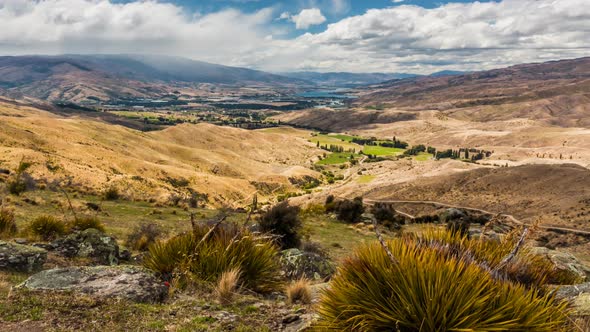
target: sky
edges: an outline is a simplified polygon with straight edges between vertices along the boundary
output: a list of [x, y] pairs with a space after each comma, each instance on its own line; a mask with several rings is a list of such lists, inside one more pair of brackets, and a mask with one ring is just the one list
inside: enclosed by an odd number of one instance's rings
[[106, 54], [135, 53], [172, 55], [227, 65], [239, 66], [275, 72], [304, 71], [399, 72], [424, 74], [442, 70], [482, 70], [523, 63], [590, 56], [590, 0], [497, 0], [493, 1], [447, 0], [291, 0], [287, 1], [255, 0], [0, 0], [0, 55], [47, 54]]

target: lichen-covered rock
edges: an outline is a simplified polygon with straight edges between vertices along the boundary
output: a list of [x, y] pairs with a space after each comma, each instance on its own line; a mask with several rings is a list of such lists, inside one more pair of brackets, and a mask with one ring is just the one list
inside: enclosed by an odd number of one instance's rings
[[150, 271], [142, 267], [126, 265], [118, 266], [92, 266], [60, 268], [42, 271], [30, 277], [17, 287], [32, 290], [70, 291], [79, 292], [99, 297], [113, 297], [127, 299], [136, 302], [155, 303], [164, 301], [168, 293], [168, 288]]
[[575, 313], [577, 315], [585, 316], [590, 315], [590, 283], [583, 283], [583, 284], [559, 286], [555, 294], [557, 298], [562, 299], [566, 299], [571, 303]]
[[119, 247], [115, 239], [96, 229], [88, 229], [83, 231], [74, 233], [67, 236], [52, 243], [52, 246], [56, 252], [66, 257], [76, 257], [91, 258], [96, 264], [107, 265], [116, 265], [119, 261]]
[[572, 254], [555, 250], [551, 250], [543, 247], [535, 247], [531, 249], [536, 254], [547, 257], [555, 266], [558, 270], [569, 271], [579, 276], [581, 281], [588, 281], [590, 278], [590, 267], [583, 264]]
[[314, 280], [325, 280], [330, 278], [334, 274], [335, 270], [334, 264], [324, 257], [316, 253], [308, 252], [303, 252], [298, 249], [294, 248], [282, 251], [281, 256], [281, 263], [284, 271], [287, 278], [293, 280], [299, 279], [303, 277]]
[[6, 241], [0, 241], [0, 270], [6, 270], [24, 272], [33, 272], [41, 269], [47, 258], [47, 251], [43, 249], [31, 246], [14, 243], [4, 242]]

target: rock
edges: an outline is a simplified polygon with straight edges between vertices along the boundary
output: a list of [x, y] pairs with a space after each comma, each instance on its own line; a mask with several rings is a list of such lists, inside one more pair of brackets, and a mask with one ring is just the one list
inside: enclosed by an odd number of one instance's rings
[[40, 272], [30, 277], [17, 287], [33, 290], [71, 291], [85, 293], [93, 296], [109, 298], [113, 297], [127, 299], [136, 302], [155, 303], [164, 301], [168, 293], [168, 288], [148, 270], [142, 267], [127, 265], [119, 266], [93, 266], [58, 268]]
[[115, 239], [96, 229], [88, 229], [83, 231], [74, 233], [67, 236], [52, 243], [56, 252], [66, 257], [78, 257], [91, 258], [96, 264], [105, 265], [114, 265], [118, 264], [119, 258], [119, 248]]
[[282, 319], [282, 323], [285, 324], [290, 324], [300, 319], [300, 315], [296, 314], [289, 314]]
[[546, 257], [555, 265], [558, 270], [570, 271], [579, 276], [582, 281], [590, 280], [590, 268], [584, 265], [572, 254], [555, 250], [551, 250], [544, 247], [532, 247], [532, 252], [542, 256]]
[[47, 251], [43, 249], [32, 246], [18, 244], [16, 243], [9, 243], [4, 241], [0, 241], [0, 270], [6, 270], [24, 272], [34, 272], [40, 270], [45, 262], [47, 257]]
[[24, 245], [28, 244], [28, 240], [24, 238], [15, 238], [13, 241], [18, 244]]
[[559, 286], [555, 292], [556, 298], [568, 300], [571, 303], [576, 315], [587, 316], [585, 315], [590, 315], [590, 282], [588, 283], [572, 285]]
[[324, 257], [316, 253], [308, 252], [303, 252], [298, 249], [295, 248], [282, 251], [281, 256], [281, 263], [287, 278], [294, 280], [299, 279], [303, 277], [314, 280], [325, 280], [330, 278], [334, 274], [335, 270], [334, 264]]
[[283, 319], [283, 332], [298, 332], [307, 331], [311, 329], [312, 324], [320, 317], [316, 314], [309, 313], [301, 315], [295, 320], [289, 323], [285, 323], [285, 320], [288, 316]]

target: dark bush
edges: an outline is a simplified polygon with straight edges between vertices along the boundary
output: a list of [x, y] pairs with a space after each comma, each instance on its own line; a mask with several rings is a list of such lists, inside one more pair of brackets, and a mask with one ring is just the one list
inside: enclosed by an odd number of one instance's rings
[[133, 232], [129, 235], [126, 242], [126, 246], [135, 250], [142, 251], [146, 251], [152, 243], [159, 239], [163, 237], [164, 233], [160, 226], [151, 222], [146, 224], [142, 224], [135, 228]]
[[364, 207], [362, 197], [357, 197], [352, 200], [347, 200], [347, 199], [337, 202], [335, 209], [336, 213], [338, 219], [345, 222], [352, 223], [356, 222], [364, 212]]
[[114, 201], [119, 199], [120, 198], [120, 194], [118, 188], [114, 186], [110, 186], [105, 192], [104, 195], [104, 199], [110, 201]]
[[453, 234], [458, 233], [462, 237], [469, 237], [469, 230], [470, 224], [469, 220], [463, 219], [455, 219], [447, 222], [447, 227], [446, 225], [447, 230]]
[[296, 206], [290, 206], [286, 200], [274, 206], [270, 210], [263, 214], [259, 222], [260, 227], [262, 232], [269, 232], [279, 236], [278, 242], [281, 248], [285, 249], [298, 247], [301, 242], [300, 234], [299, 233], [302, 227], [301, 221], [299, 217], [300, 208]]
[[374, 216], [379, 223], [382, 223], [386, 221], [394, 221], [396, 216], [395, 210], [392, 205], [387, 203], [377, 202], [371, 207], [370, 211]]
[[334, 212], [336, 207], [336, 203], [334, 195], [330, 195], [326, 197], [325, 204], [325, 209], [326, 213]]

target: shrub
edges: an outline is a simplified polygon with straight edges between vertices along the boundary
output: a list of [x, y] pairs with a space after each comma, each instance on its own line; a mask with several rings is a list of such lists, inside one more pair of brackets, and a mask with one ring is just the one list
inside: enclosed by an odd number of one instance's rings
[[112, 187], [107, 188], [104, 193], [104, 199], [110, 201], [114, 201], [119, 199], [120, 198], [120, 194], [118, 188], [114, 186], [110, 186]]
[[77, 218], [72, 222], [71, 227], [71, 228], [76, 230], [81, 231], [92, 228], [98, 230], [102, 232], [105, 232], [105, 228], [101, 221], [96, 217], [94, 216], [83, 216], [78, 218]]
[[298, 247], [301, 242], [300, 234], [299, 233], [302, 227], [301, 221], [299, 217], [300, 208], [296, 206], [291, 206], [285, 201], [274, 206], [270, 210], [263, 214], [259, 222], [261, 231], [271, 233], [279, 236], [278, 242], [280, 247], [284, 249]]
[[240, 272], [239, 268], [234, 268], [222, 273], [218, 281], [217, 285], [215, 289], [215, 293], [218, 299], [221, 304], [226, 305], [231, 303], [238, 287], [239, 280], [240, 276]]
[[338, 219], [345, 222], [352, 223], [356, 222], [359, 218], [364, 212], [364, 206], [362, 201], [362, 197], [357, 197], [352, 200], [348, 200], [346, 199], [337, 203], [335, 208], [336, 214]]
[[135, 228], [133, 232], [129, 234], [126, 242], [126, 246], [135, 250], [142, 251], [146, 251], [150, 245], [163, 236], [164, 232], [162, 231], [161, 227], [156, 224], [152, 223], [148, 223], [146, 224], [142, 224]]
[[13, 211], [5, 208], [0, 208], [0, 237], [11, 236], [17, 233], [17, 228]]
[[336, 207], [335, 197], [334, 195], [330, 195], [326, 197], [325, 204], [325, 209], [326, 213], [334, 212]]
[[34, 219], [29, 226], [30, 232], [34, 235], [39, 237], [45, 241], [49, 241], [66, 234], [67, 230], [66, 224], [62, 221], [52, 216], [47, 215], [43, 215]]
[[28, 189], [35, 187], [35, 180], [25, 171], [33, 165], [28, 162], [21, 161], [18, 166], [16, 170], [15, 175], [13, 179], [7, 183], [7, 187], [9, 192], [14, 195], [19, 195], [24, 192]]
[[469, 237], [469, 233], [470, 223], [468, 220], [462, 219], [455, 219], [447, 222], [446, 229], [450, 232], [454, 234], [456, 233], [463, 237]]
[[201, 240], [210, 229], [204, 225], [196, 225], [192, 233], [182, 234], [164, 242], [159, 241], [150, 246], [149, 253], [143, 262], [146, 267], [162, 274], [165, 279], [169, 279], [173, 277], [184, 278], [189, 281], [193, 279], [214, 282], [218, 280], [222, 273], [233, 268], [238, 268], [241, 272], [241, 282], [244, 287], [262, 293], [275, 291], [281, 286], [280, 265], [278, 258], [278, 249], [269, 237], [254, 234], [247, 230], [233, 225], [218, 228], [207, 238], [202, 243]]
[[305, 304], [310, 304], [312, 300], [312, 297], [310, 284], [307, 280], [302, 278], [289, 284], [286, 289], [287, 301], [292, 304], [298, 303]]
[[[379, 243], [371, 243], [358, 248], [352, 256], [344, 261], [337, 275], [332, 279], [331, 287], [323, 291], [319, 311], [321, 319], [319, 324], [321, 328], [345, 331], [374, 331], [395, 329], [399, 331], [472, 331], [509, 330], [554, 331], [564, 329], [568, 319], [569, 310], [565, 301], [557, 301], [549, 291], [546, 295], [541, 289], [495, 277], [481, 265], [466, 258], [469, 251], [476, 257], [511, 251], [513, 244], [487, 242], [484, 247], [477, 249], [477, 241], [473, 242], [463, 237], [444, 232], [448, 234], [431, 234], [422, 239], [414, 235], [391, 240], [386, 244], [398, 263], [393, 263]], [[489, 253], [482, 249], [487, 246], [494, 247]], [[504, 256], [500, 256], [495, 262], [488, 262], [492, 267]], [[526, 260], [518, 264], [527, 264]]]
[[384, 203], [380, 202], [376, 202], [371, 208], [370, 211], [374, 216], [379, 223], [382, 223], [386, 221], [394, 221], [396, 216], [395, 210], [392, 206], [391, 204]]

